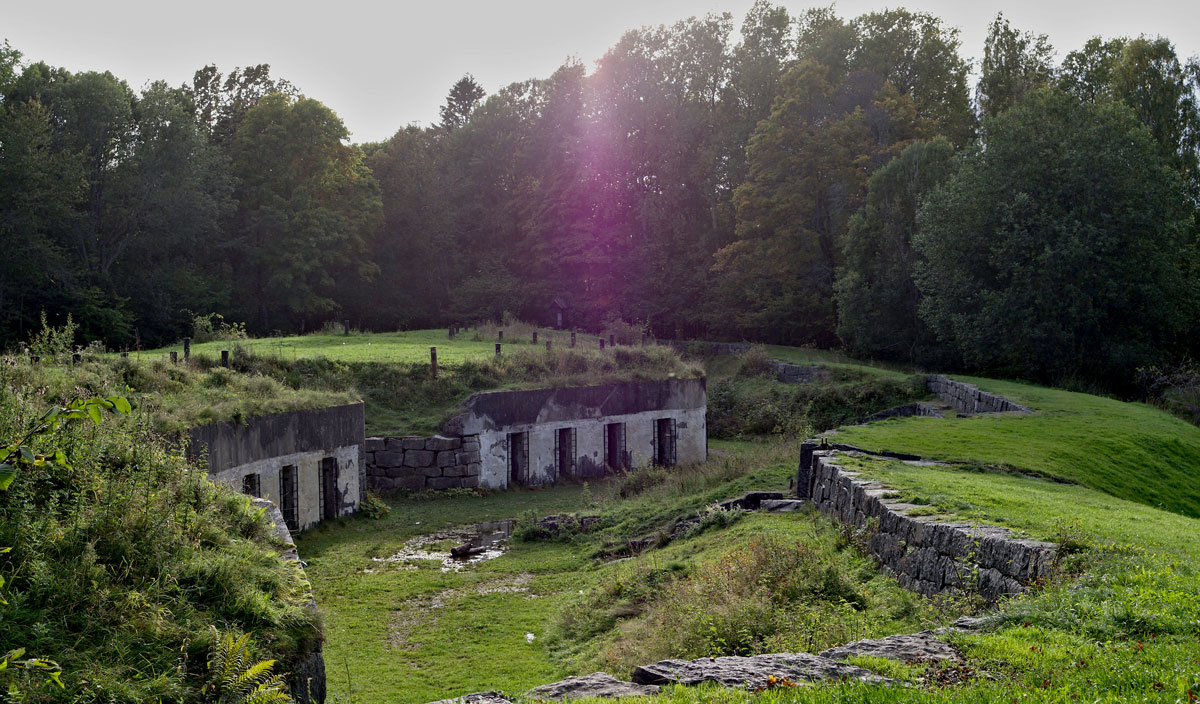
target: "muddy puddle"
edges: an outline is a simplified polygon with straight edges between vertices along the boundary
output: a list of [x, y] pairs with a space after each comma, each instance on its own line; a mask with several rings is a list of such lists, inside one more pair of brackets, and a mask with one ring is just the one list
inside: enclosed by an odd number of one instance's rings
[[[442, 572], [457, 572], [471, 565], [493, 559], [504, 554], [515, 523], [514, 519], [501, 521], [480, 523], [473, 526], [444, 530], [414, 538], [405, 543], [399, 551], [388, 557], [372, 558], [375, 563], [393, 563], [415, 569], [417, 561], [427, 560], [440, 562]], [[459, 557], [451, 554], [451, 549], [467, 545], [471, 548], [466, 555]]]

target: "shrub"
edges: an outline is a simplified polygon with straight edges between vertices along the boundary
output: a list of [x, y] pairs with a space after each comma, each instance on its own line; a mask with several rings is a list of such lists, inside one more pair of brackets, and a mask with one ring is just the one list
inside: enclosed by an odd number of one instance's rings
[[360, 507], [360, 511], [369, 518], [374, 519], [379, 519], [385, 517], [390, 511], [390, 507], [373, 492], [367, 491]]
[[246, 339], [248, 335], [244, 323], [236, 322], [226, 322], [221, 314], [211, 313], [206, 315], [192, 314], [193, 342], [198, 344], [213, 341], [230, 341]]

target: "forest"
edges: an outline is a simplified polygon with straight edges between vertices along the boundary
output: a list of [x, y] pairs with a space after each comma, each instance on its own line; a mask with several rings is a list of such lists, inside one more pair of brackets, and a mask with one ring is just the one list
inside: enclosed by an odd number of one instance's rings
[[263, 65], [238, 68], [201, 67], [187, 85], [154, 82], [137, 91], [112, 73], [70, 72], [24, 56], [5, 41], [0, 48], [0, 346], [13, 350], [46, 320], [78, 322], [81, 345], [95, 340], [111, 349], [143, 349], [189, 336], [196, 318], [216, 313], [258, 335], [305, 332], [344, 318], [363, 331], [448, 326], [513, 315], [551, 325], [555, 302], [566, 307], [567, 326], [592, 331], [615, 319], [646, 325], [658, 337], [723, 339], [842, 348], [860, 357], [1123, 390], [1136, 369], [1184, 364], [1200, 347], [1200, 58], [1178, 57], [1168, 37], [1097, 37], [1060, 55], [1045, 36], [994, 18], [979, 62], [964, 57], [958, 30], [929, 14], [893, 8], [846, 19], [829, 8], [794, 13], [760, 0], [739, 24], [727, 13], [628, 31], [593, 67], [569, 60], [552, 74], [486, 92], [469, 74], [449, 88], [438, 125], [402, 127], [385, 143], [354, 144], [336, 113]]

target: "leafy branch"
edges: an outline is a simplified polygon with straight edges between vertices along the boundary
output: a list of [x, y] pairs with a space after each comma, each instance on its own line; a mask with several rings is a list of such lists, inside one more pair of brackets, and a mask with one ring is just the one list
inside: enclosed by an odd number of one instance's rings
[[65, 455], [60, 449], [50, 454], [35, 453], [28, 445], [36, 438], [52, 433], [66, 423], [90, 418], [95, 424], [101, 423], [104, 412], [127, 414], [132, 410], [127, 399], [119, 395], [105, 398], [74, 399], [65, 406], [54, 406], [34, 423], [23, 437], [1, 448], [0, 465], [0, 491], [6, 491], [14, 480], [19, 469], [47, 466], [72, 469]]

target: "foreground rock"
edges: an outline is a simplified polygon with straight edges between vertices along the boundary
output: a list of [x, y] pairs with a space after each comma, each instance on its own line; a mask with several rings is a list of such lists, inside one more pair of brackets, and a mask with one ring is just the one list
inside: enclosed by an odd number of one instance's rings
[[961, 662], [961, 657], [957, 650], [948, 643], [938, 638], [930, 630], [919, 633], [896, 635], [874, 640], [863, 640], [832, 648], [820, 653], [821, 657], [837, 660], [843, 660], [855, 655], [886, 658], [903, 662]]
[[514, 703], [495, 692], [487, 692], [485, 693], [475, 693], [455, 698], [431, 702], [428, 704], [512, 704]]
[[650, 696], [658, 693], [659, 686], [639, 684], [619, 680], [605, 673], [597, 672], [586, 676], [570, 677], [558, 682], [537, 687], [526, 693], [526, 697], [545, 699], [559, 699], [592, 697], [615, 698], [631, 696]]
[[769, 677], [784, 678], [797, 682], [815, 682], [834, 679], [847, 679], [867, 682], [884, 683], [891, 681], [864, 669], [819, 656], [801, 653], [759, 655], [747, 657], [730, 656], [714, 658], [702, 658], [688, 661], [666, 660], [650, 665], [638, 667], [631, 677], [636, 684], [659, 685], [674, 683], [690, 685], [713, 682], [730, 687], [744, 687], [752, 689], [766, 686]]

